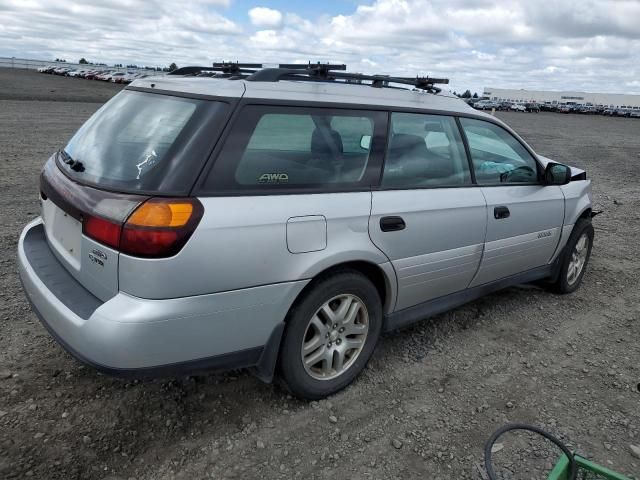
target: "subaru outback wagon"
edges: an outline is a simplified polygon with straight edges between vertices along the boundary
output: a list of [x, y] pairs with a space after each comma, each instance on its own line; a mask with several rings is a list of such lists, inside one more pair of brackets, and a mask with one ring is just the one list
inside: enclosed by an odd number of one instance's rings
[[333, 393], [352, 382], [370, 359], [381, 332], [405, 326], [514, 284], [542, 281], [557, 292], [570, 293], [580, 285], [593, 244], [591, 185], [584, 171], [557, 163], [538, 154], [498, 118], [474, 110], [458, 98], [439, 92], [434, 80], [348, 74], [336, 66], [235, 68], [188, 69], [163, 77], [138, 79], [100, 108], [44, 166], [40, 182], [41, 215], [26, 226], [18, 243], [19, 272], [28, 298], [45, 327], [68, 352], [103, 372], [136, 376], [167, 375], [211, 369], [249, 368], [265, 382], [279, 377], [294, 395], [314, 400]]

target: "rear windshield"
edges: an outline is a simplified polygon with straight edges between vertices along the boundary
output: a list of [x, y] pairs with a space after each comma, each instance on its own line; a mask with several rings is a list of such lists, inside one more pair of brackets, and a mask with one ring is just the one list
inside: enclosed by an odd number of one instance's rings
[[174, 195], [187, 194], [201, 169], [219, 133], [228, 105], [222, 102], [124, 90], [99, 109], [78, 131], [69, 142], [59, 158], [59, 163], [66, 172], [78, 181], [113, 190]]

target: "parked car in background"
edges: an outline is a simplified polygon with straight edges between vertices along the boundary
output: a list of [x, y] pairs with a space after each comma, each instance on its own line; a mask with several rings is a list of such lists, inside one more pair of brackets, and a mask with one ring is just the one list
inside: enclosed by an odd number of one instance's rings
[[122, 83], [122, 81], [127, 74], [126, 72], [115, 72], [110, 76], [109, 80], [113, 83]]
[[557, 105], [550, 103], [541, 103], [540, 106], [541, 111], [552, 112], [556, 112], [557, 110]]
[[122, 75], [114, 75], [111, 80], [111, 82], [119, 84], [124, 84], [129, 83], [135, 78], [135, 74], [131, 72], [122, 72]]
[[57, 75], [64, 75], [71, 70], [70, 68], [66, 67], [57, 67], [56, 69], [55, 67], [52, 73], [53, 73]]
[[144, 78], [148, 75], [137, 72], [129, 72], [124, 75], [124, 76], [119, 77], [115, 80], [115, 84], [116, 83], [128, 84], [137, 79]]
[[616, 107], [617, 108], [612, 108], [610, 111], [610, 116], [622, 117], [626, 117], [629, 116], [629, 112], [626, 108]]
[[640, 118], [640, 109], [631, 109], [629, 112], [629, 117], [634, 118]]
[[490, 100], [479, 100], [472, 105], [475, 109], [482, 110], [490, 110], [494, 109], [498, 110], [500, 105], [498, 102]]
[[95, 77], [95, 79], [103, 81], [109, 81], [116, 72], [115, 70], [107, 70], [109, 71], [104, 71], [100, 74]]
[[580, 105], [576, 106], [575, 111], [576, 113], [587, 114], [593, 114], [597, 113], [596, 107], [592, 105]]
[[469, 103], [474, 109], [481, 110], [485, 110], [488, 108], [486, 108], [490, 102], [487, 100], [477, 100]]
[[156, 90], [157, 77], [137, 81], [105, 103], [45, 165], [34, 191], [40, 193], [41, 215], [24, 228], [18, 244], [19, 273], [32, 306], [53, 336], [76, 357], [104, 372], [134, 376], [249, 367], [265, 382], [278, 376], [297, 397], [321, 399], [349, 385], [365, 368], [382, 332], [399, 328], [509, 286], [539, 280], [558, 293], [573, 293], [582, 281], [593, 245], [591, 187], [585, 171], [542, 157], [502, 121], [416, 80], [409, 89], [371, 87], [361, 75], [345, 73], [319, 88], [313, 64], [290, 81], [290, 69], [269, 68], [238, 79], [167, 75]]
[[102, 70], [96, 69], [98, 70], [92, 70], [88, 72], [83, 76], [85, 77], [83, 78], [92, 80], [96, 79], [97, 76], [102, 74], [105, 72]]
[[559, 105], [556, 112], [568, 114], [573, 112], [573, 108], [571, 105], [563, 104], [561, 105]]
[[521, 112], [525, 112], [527, 111], [525, 105], [520, 103], [513, 103], [510, 108], [513, 111]]
[[524, 104], [525, 110], [528, 112], [539, 113], [540, 111], [540, 107], [537, 103], [533, 102], [528, 102]]

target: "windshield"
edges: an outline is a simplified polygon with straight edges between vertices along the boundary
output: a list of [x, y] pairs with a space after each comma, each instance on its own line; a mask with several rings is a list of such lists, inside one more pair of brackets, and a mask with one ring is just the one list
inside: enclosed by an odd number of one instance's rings
[[[218, 102], [125, 90], [117, 95], [94, 114], [71, 139], [60, 156], [59, 164], [71, 176], [81, 181], [103, 187], [125, 191], [160, 191], [174, 194], [187, 191], [206, 160], [208, 150], [203, 144], [211, 145], [220, 130], [213, 127], [206, 136], [199, 135], [205, 125], [222, 116], [227, 104]], [[203, 151], [198, 156], [197, 152], [187, 153], [199, 148]]]

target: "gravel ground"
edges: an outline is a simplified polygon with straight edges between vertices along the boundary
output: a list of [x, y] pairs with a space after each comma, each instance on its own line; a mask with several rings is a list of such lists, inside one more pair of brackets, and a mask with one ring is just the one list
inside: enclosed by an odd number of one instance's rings
[[[581, 453], [615, 470], [640, 478], [640, 452], [633, 453], [631, 445], [640, 446], [640, 241], [640, 191], [636, 172], [640, 159], [640, 120], [553, 114], [499, 113], [543, 155], [586, 168], [593, 183], [596, 206], [606, 212], [594, 219], [596, 235], [592, 258], [581, 288], [572, 295], [558, 296], [530, 286], [509, 289], [383, 338], [367, 370], [353, 386], [325, 401], [307, 403], [295, 400], [276, 387], [263, 384], [245, 372], [141, 382], [112, 379], [81, 365], [62, 350], [39, 323], [23, 295], [16, 270], [16, 241], [24, 224], [38, 214], [37, 181], [41, 165], [117, 87], [101, 83], [0, 69], [0, 263], [0, 478], [87, 479], [301, 478], [310, 479], [481, 479], [482, 445], [494, 429], [508, 421], [532, 422], [561, 437]], [[555, 454], [530, 437], [522, 436], [503, 441], [503, 449], [495, 454], [504, 478], [541, 478], [540, 469], [551, 467]]]

